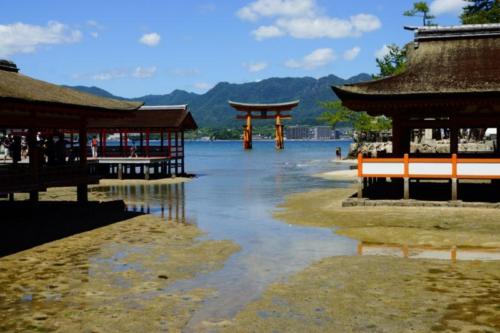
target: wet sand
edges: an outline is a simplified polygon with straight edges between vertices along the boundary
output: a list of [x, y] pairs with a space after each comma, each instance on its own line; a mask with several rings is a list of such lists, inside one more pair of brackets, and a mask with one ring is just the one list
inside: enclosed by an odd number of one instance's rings
[[351, 181], [355, 181], [357, 178], [357, 169], [350, 169], [348, 170], [338, 170], [321, 173], [319, 173], [312, 176], [316, 177], [321, 178], [328, 180], [336, 180]]
[[[202, 233], [196, 226], [169, 221], [152, 215], [140, 215], [129, 219], [58, 240], [21, 252], [0, 258], [0, 332], [180, 332], [195, 311], [206, 298], [214, 294], [214, 290], [201, 288], [180, 292], [166, 292], [167, 288], [175, 282], [220, 269], [228, 258], [239, 250], [239, 246], [230, 241], [218, 240], [198, 240]], [[52, 189], [40, 196], [42, 200], [61, 201], [74, 199], [75, 189]], [[97, 192], [90, 192], [92, 200], [106, 200], [105, 196]]]
[[291, 224], [332, 228], [337, 233], [366, 243], [387, 244], [395, 244], [413, 246], [426, 246], [436, 248], [448, 248], [452, 246], [482, 248], [500, 248], [500, 225], [497, 211], [493, 209], [434, 207], [419, 208], [415, 207], [341, 207], [342, 200], [352, 195], [354, 189], [330, 189], [294, 194], [287, 197], [274, 216], [279, 219]]
[[332, 257], [317, 262], [305, 270], [293, 276], [285, 283], [274, 284], [267, 289], [261, 299], [250, 304], [236, 316], [233, 322], [226, 323], [224, 332], [496, 332], [500, 331], [500, 264], [496, 262], [459, 262], [454, 264], [445, 261], [413, 260], [385, 257]]
[[[343, 256], [326, 258], [297, 273], [284, 282], [269, 286], [260, 299], [250, 304], [230, 322], [225, 323], [224, 330], [229, 332], [500, 332], [500, 261], [459, 261], [424, 259], [412, 259], [369, 255], [365, 256]], [[341, 201], [352, 193], [353, 189], [329, 189], [289, 195], [275, 214], [277, 218], [292, 224], [326, 227], [332, 228], [336, 232], [368, 243], [425, 246], [429, 248], [448, 248], [452, 245], [488, 249], [500, 247], [500, 228], [496, 211], [485, 209], [383, 207], [341, 208]]]

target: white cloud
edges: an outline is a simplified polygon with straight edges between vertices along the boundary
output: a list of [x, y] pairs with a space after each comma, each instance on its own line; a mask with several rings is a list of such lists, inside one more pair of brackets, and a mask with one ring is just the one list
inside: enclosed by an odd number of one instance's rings
[[25, 24], [20, 22], [7, 25], [0, 25], [0, 56], [6, 57], [18, 53], [31, 53], [36, 51], [39, 46], [46, 45], [50, 45], [70, 43], [74, 43], [80, 41], [82, 37], [82, 33], [78, 30], [72, 30], [65, 25], [55, 21], [50, 21], [46, 26], [42, 26]]
[[471, 3], [467, 1], [463, 0], [434, 0], [430, 5], [430, 10], [432, 14], [436, 15], [447, 14], [451, 14], [456, 15], [461, 13], [464, 7]]
[[152, 77], [157, 71], [157, 66], [145, 67], [139, 66], [132, 69], [130, 68], [118, 68], [106, 70], [100, 72], [87, 74], [78, 74], [72, 75], [72, 78], [76, 80], [88, 80], [105, 81], [124, 78], [133, 78], [142, 79]]
[[156, 73], [157, 69], [155, 66], [149, 67], [142, 67], [138, 66], [140, 67], [136, 67], [132, 73], [132, 76], [136, 78], [146, 78], [151, 77]]
[[161, 36], [157, 33], [151, 33], [147, 34], [144, 34], [139, 40], [139, 42], [148, 46], [153, 47], [158, 45], [161, 39]]
[[352, 16], [349, 20], [345, 20], [336, 18], [322, 17], [308, 18], [278, 19], [275, 24], [283, 31], [295, 38], [311, 39], [314, 38], [339, 38], [359, 36], [364, 32], [372, 31], [380, 28], [381, 24], [380, 20], [376, 16], [365, 14], [359, 14], [361, 15]]
[[128, 76], [128, 71], [125, 69], [111, 69], [113, 70], [108, 70], [90, 75], [90, 79], [100, 81], [105, 81], [114, 79], [123, 78]]
[[200, 82], [193, 84], [193, 87], [198, 90], [202, 90], [205, 91], [210, 89], [214, 86], [213, 85], [205, 82]]
[[237, 16], [244, 20], [251, 21], [255, 21], [263, 17], [296, 17], [308, 15], [313, 16], [317, 10], [315, 0], [257, 0], [242, 8], [237, 12]]
[[101, 31], [105, 29], [105, 27], [94, 20], [88, 20], [86, 23], [87, 26], [92, 30], [89, 34], [94, 38], [98, 38], [99, 36], [99, 31]]
[[172, 70], [171, 69], [170, 73], [175, 76], [182, 77], [193, 77], [198, 76], [202, 73], [201, 72], [199, 69], [195, 68], [176, 68]]
[[277, 27], [275, 26], [260, 26], [260, 27], [252, 32], [256, 40], [260, 41], [269, 38], [273, 38], [283, 36], [285, 33]]
[[274, 22], [270, 25], [261, 25], [252, 32], [256, 40], [261, 40], [289, 35], [295, 38], [338, 38], [358, 36], [378, 29], [382, 26], [380, 20], [374, 15], [361, 13], [344, 19], [324, 15], [322, 10], [317, 5], [315, 0], [257, 0], [239, 10], [237, 14], [241, 19], [249, 21], [256, 21], [262, 18], [273, 18]]
[[355, 59], [359, 54], [361, 50], [361, 48], [357, 46], [351, 49], [347, 50], [343, 53], [343, 58], [346, 60], [350, 61]]
[[295, 60], [293, 59], [286, 61], [285, 66], [292, 68], [313, 69], [327, 65], [335, 60], [336, 56], [333, 50], [329, 48], [322, 48], [318, 49], [307, 55], [301, 60]]
[[250, 72], [254, 73], [259, 72], [267, 68], [268, 66], [269, 65], [265, 62], [259, 62], [255, 63], [251, 63], [249, 64], [244, 63], [243, 66]]
[[388, 46], [389, 45], [383, 45], [380, 49], [376, 50], [375, 55], [375, 56], [377, 59], [381, 59], [388, 54], [389, 54], [390, 50]]

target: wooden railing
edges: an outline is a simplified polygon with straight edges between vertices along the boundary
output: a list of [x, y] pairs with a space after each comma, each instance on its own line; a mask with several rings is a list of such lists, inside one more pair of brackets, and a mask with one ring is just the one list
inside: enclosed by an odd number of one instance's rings
[[401, 158], [366, 158], [359, 154], [358, 157], [358, 177], [363, 178], [367, 177], [376, 178], [386, 177], [397, 178], [446, 179], [500, 179], [500, 158], [458, 158], [456, 154], [452, 154], [449, 158], [413, 158], [406, 154]]

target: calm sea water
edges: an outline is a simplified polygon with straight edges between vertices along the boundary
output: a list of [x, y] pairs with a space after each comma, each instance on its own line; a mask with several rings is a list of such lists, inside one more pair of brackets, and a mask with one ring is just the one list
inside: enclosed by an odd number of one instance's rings
[[185, 223], [194, 223], [206, 233], [204, 239], [232, 240], [241, 246], [241, 251], [232, 256], [221, 270], [207, 274], [202, 274], [191, 280], [181, 281], [171, 286], [169, 291], [202, 287], [216, 289], [217, 295], [205, 302], [202, 308], [195, 313], [190, 324], [191, 328], [203, 320], [215, 321], [230, 318], [247, 304], [258, 297], [268, 284], [284, 280], [293, 273], [304, 269], [313, 262], [329, 256], [354, 254], [356, 250], [356, 241], [335, 235], [330, 229], [295, 226], [273, 219], [272, 214], [288, 194], [322, 188], [348, 186], [348, 183], [328, 181], [310, 176], [315, 173], [340, 169], [347, 169], [347, 165], [334, 163], [336, 147], [341, 147], [344, 154], [348, 151], [349, 141], [311, 142], [286, 142], [285, 151], [275, 151], [273, 142], [254, 142], [254, 150], [244, 152], [241, 142], [186, 142], [186, 172], [197, 174], [197, 178], [185, 184], [154, 186], [111, 187], [102, 189], [117, 197], [124, 197], [127, 201], [137, 203], [129, 205], [130, 209], [146, 211]]

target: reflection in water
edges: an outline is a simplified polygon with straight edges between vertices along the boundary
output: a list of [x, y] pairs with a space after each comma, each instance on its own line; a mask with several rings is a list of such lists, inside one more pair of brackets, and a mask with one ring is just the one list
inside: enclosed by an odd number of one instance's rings
[[[186, 145], [187, 164], [191, 166], [190, 172], [201, 176], [195, 180], [184, 184], [171, 185], [130, 186], [101, 188], [115, 198], [123, 198], [131, 209], [140, 210], [144, 205], [144, 211], [163, 216], [168, 220], [190, 223], [193, 218], [199, 228], [207, 234], [202, 239], [221, 240], [230, 240], [239, 245], [242, 250], [229, 258], [222, 269], [197, 276], [191, 280], [178, 281], [168, 288], [167, 293], [208, 288], [215, 290], [215, 296], [206, 300], [192, 316], [185, 331], [205, 331], [212, 323], [231, 318], [248, 303], [258, 298], [269, 284], [284, 280], [290, 275], [307, 267], [315, 261], [334, 255], [352, 255], [356, 253], [356, 241], [334, 234], [329, 228], [317, 228], [289, 225], [273, 218], [273, 212], [286, 194], [333, 186], [331, 182], [309, 175], [347, 166], [332, 164], [336, 145], [343, 145], [342, 150], [347, 152], [349, 142], [339, 143], [311, 143], [291, 142], [284, 151], [276, 152], [272, 144], [256, 142], [254, 151], [243, 151], [239, 142], [227, 142], [201, 143], [191, 142]], [[334, 186], [348, 186], [347, 183], [336, 182]]]
[[138, 184], [134, 185], [104, 186], [96, 188], [93, 191], [106, 192], [112, 199], [117, 199], [124, 200], [127, 205], [127, 210], [134, 212], [159, 215], [168, 222], [187, 224], [195, 224], [193, 220], [186, 219], [185, 198], [185, 183], [177, 184], [156, 184], [146, 185]]
[[495, 260], [500, 260], [500, 249], [494, 249], [488, 250], [484, 249], [458, 248], [454, 246], [449, 249], [439, 249], [420, 247], [410, 247], [406, 245], [399, 246], [395, 245], [367, 244], [360, 242], [357, 248], [358, 255], [378, 255], [400, 257], [415, 259], [433, 259], [450, 260], [454, 261], [459, 260], [482, 260], [486, 261]]

